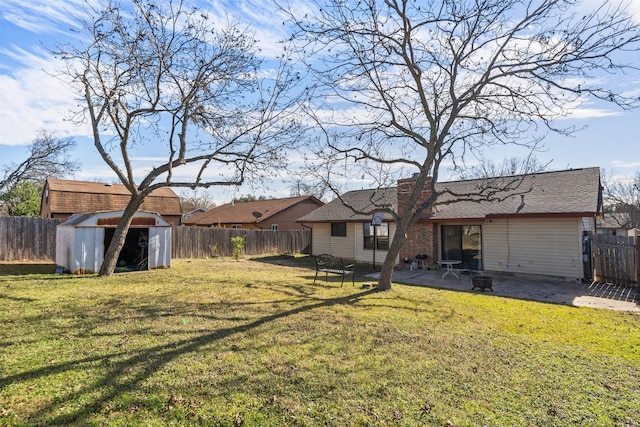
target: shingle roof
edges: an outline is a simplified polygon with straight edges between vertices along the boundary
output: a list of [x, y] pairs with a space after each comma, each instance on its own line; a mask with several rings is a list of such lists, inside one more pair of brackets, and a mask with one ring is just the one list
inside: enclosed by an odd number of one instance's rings
[[[486, 201], [482, 202], [462, 201], [446, 204], [453, 197], [448, 194], [439, 197], [433, 214], [427, 219], [436, 220], [469, 219], [480, 219], [493, 216], [506, 215], [538, 215], [555, 214], [580, 216], [598, 214], [600, 207], [600, 178], [599, 167], [538, 173], [529, 175], [487, 179], [479, 179], [436, 183], [436, 190], [441, 191], [447, 189], [456, 194], [469, 194], [488, 184], [498, 185], [506, 182], [521, 181], [514, 195], [509, 196], [500, 201]], [[358, 215], [344, 205], [340, 199], [335, 199], [322, 207], [299, 219], [298, 222], [365, 221], [371, 219], [371, 215]], [[351, 191], [341, 197], [344, 201], [362, 210], [372, 209], [371, 197], [382, 199], [397, 208], [397, 187], [388, 189]], [[388, 214], [385, 219], [390, 220]]]
[[[75, 213], [125, 209], [132, 195], [123, 184], [108, 184], [86, 181], [65, 180], [48, 178], [46, 183], [49, 190], [49, 203], [52, 213]], [[182, 215], [179, 198], [173, 190], [165, 187], [156, 190], [146, 197], [140, 209], [142, 211], [155, 212], [161, 215]]]
[[[342, 200], [339, 197], [299, 219], [298, 222], [315, 222], [348, 221], [357, 222], [370, 221], [372, 218], [372, 214], [360, 214], [356, 213], [346, 205], [353, 206], [357, 211], [366, 212], [374, 210], [375, 206], [386, 205], [391, 205], [394, 210], [397, 208], [397, 188], [392, 188], [361, 190], [350, 191], [341, 196]], [[391, 214], [385, 214], [384, 219], [387, 221], [392, 219]]]
[[[531, 215], [554, 214], [574, 215], [599, 213], [600, 177], [599, 167], [537, 173], [524, 176], [515, 176], [491, 179], [497, 184], [522, 180], [515, 191], [515, 195], [508, 196], [505, 200], [490, 202], [459, 201], [453, 204], [437, 206], [431, 219], [480, 218], [502, 215]], [[471, 193], [481, 186], [487, 183], [487, 180], [472, 180], [448, 182], [436, 184], [436, 190], [447, 188], [458, 194]], [[450, 196], [439, 197], [438, 202], [445, 202]]]
[[[229, 203], [219, 206], [202, 213], [194, 215], [184, 221], [186, 224], [201, 225], [230, 224], [228, 223], [239, 224], [258, 223], [286, 210], [301, 202], [309, 200], [313, 201], [321, 206], [322, 202], [312, 196], [301, 196], [297, 197]], [[261, 214], [257, 219], [253, 212]]]

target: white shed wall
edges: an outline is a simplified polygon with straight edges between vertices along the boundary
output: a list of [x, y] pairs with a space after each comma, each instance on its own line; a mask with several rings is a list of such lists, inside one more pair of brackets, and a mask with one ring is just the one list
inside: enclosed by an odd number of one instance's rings
[[171, 228], [167, 227], [150, 227], [149, 230], [148, 255], [148, 269], [165, 268], [170, 267], [171, 253]]
[[70, 227], [57, 227], [56, 234], [56, 265], [63, 267], [67, 270], [70, 270], [72, 266], [74, 243], [74, 228]]
[[579, 279], [583, 277], [581, 238], [583, 226], [581, 218], [542, 218], [538, 219], [493, 219], [483, 224], [483, 258], [485, 270], [530, 274], [539, 274], [555, 276], [571, 279]]

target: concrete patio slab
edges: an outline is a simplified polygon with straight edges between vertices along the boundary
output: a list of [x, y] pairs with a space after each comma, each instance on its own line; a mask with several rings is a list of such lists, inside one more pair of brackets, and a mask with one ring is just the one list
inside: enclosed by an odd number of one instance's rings
[[[424, 286], [435, 288], [469, 292], [474, 292], [505, 297], [575, 306], [579, 306], [633, 312], [640, 312], [640, 291], [635, 287], [600, 283], [579, 283], [552, 278], [545, 276], [519, 275], [487, 274], [493, 279], [492, 290], [472, 290], [470, 275], [461, 274], [459, 280], [451, 274], [443, 278], [444, 270], [419, 270], [397, 269], [393, 275], [393, 283]], [[379, 273], [373, 273], [365, 276], [372, 279], [379, 279]]]

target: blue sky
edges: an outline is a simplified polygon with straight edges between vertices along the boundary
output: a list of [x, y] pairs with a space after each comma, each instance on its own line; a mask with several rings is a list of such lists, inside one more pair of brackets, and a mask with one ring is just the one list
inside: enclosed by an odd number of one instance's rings
[[[74, 156], [81, 162], [81, 170], [73, 178], [85, 180], [101, 179], [112, 182], [115, 176], [98, 155], [88, 137], [88, 129], [65, 120], [76, 103], [73, 95], [52, 75], [59, 66], [45, 49], [54, 47], [56, 41], [65, 41], [72, 37], [70, 12], [77, 10], [83, 2], [79, 0], [3, 0], [0, 14], [0, 170], [10, 163], [22, 161], [26, 156], [26, 145], [34, 140], [42, 128], [60, 137], [73, 136], [79, 144]], [[574, 112], [567, 123], [584, 129], [571, 137], [549, 135], [545, 141], [545, 150], [535, 155], [541, 163], [551, 162], [549, 169], [557, 169], [599, 166], [609, 175], [622, 177], [634, 175], [640, 168], [640, 110], [626, 112], [603, 103], [590, 102]], [[283, 17], [278, 15], [273, 4], [267, 1], [212, 1], [202, 2], [202, 6], [221, 19], [227, 15], [251, 25], [265, 55], [278, 51], [277, 41], [284, 36]], [[289, 183], [277, 179], [267, 183], [265, 187], [209, 190], [213, 199], [220, 203], [228, 202], [233, 196], [248, 194], [282, 197], [289, 196]], [[633, 76], [612, 76], [609, 85], [640, 96], [640, 73]], [[498, 162], [507, 157], [525, 154], [508, 147], [490, 154]], [[640, 24], [640, 0], [630, 0], [637, 19]], [[640, 67], [640, 54], [627, 60]], [[583, 7], [592, 7], [602, 2], [595, 0], [588, 0]], [[296, 7], [304, 8], [304, 1], [296, 2]], [[144, 165], [145, 159], [142, 155], [138, 160]], [[153, 161], [151, 155], [148, 160], [149, 166]], [[357, 188], [367, 184], [358, 183]]]

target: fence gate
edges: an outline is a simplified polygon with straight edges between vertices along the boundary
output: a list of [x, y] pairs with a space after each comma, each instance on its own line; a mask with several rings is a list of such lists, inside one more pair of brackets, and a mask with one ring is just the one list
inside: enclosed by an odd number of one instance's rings
[[594, 281], [626, 285], [638, 287], [640, 249], [640, 245], [636, 242], [634, 237], [620, 236], [613, 236], [597, 234], [591, 234], [593, 254]]

